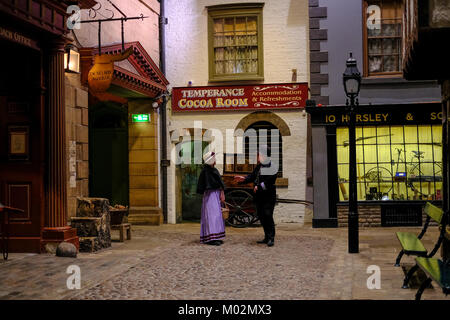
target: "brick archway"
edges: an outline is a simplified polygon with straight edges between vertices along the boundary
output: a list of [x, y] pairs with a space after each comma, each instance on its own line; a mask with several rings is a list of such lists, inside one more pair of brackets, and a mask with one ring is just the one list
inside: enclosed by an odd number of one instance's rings
[[291, 134], [289, 127], [283, 119], [274, 113], [272, 112], [257, 111], [250, 114], [245, 117], [240, 121], [236, 127], [236, 130], [241, 129], [244, 131], [251, 125], [256, 122], [265, 121], [269, 122], [276, 126], [279, 129], [281, 136], [290, 136]]

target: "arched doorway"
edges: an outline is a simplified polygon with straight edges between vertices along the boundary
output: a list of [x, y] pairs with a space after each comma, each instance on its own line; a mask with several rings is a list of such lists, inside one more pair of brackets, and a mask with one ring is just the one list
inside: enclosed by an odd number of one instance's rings
[[[244, 141], [245, 145], [245, 154], [249, 155], [251, 149], [258, 150], [261, 143], [262, 135], [265, 135], [266, 139], [265, 143], [271, 150], [268, 155], [269, 157], [273, 158], [278, 154], [278, 176], [281, 177], [283, 172], [282, 144], [282, 136], [278, 127], [275, 126], [272, 122], [266, 121], [258, 121], [251, 124], [246, 130], [246, 131], [250, 132]], [[273, 140], [272, 137], [273, 133], [279, 135], [277, 140], [275, 136]], [[254, 145], [252, 146], [250, 145], [256, 141], [256, 146]], [[256, 135], [253, 140], [252, 135]]]
[[105, 101], [92, 105], [89, 110], [89, 131], [90, 135], [89, 152], [90, 171], [89, 184], [90, 196], [108, 198], [112, 206], [118, 204], [125, 205], [129, 205], [129, 179], [128, 156], [128, 117], [127, 106], [114, 102]]
[[[235, 129], [236, 131], [241, 130], [245, 132], [252, 128], [258, 139], [261, 130], [265, 130], [267, 135], [267, 144], [271, 147], [272, 153], [277, 150], [279, 157], [278, 161], [279, 165], [278, 176], [281, 178], [283, 174], [283, 137], [291, 136], [291, 132], [286, 122], [278, 115], [269, 111], [258, 111], [249, 114], [240, 120]], [[252, 139], [247, 131], [247, 137], [245, 140], [245, 153], [248, 158], [250, 145], [249, 146], [250, 141], [256, 141]], [[271, 130], [278, 130], [279, 137], [278, 142], [273, 143], [271, 140]], [[234, 166], [234, 171], [239, 171], [240, 166]], [[252, 167], [246, 169], [247, 171], [253, 169], [255, 165], [250, 166]]]

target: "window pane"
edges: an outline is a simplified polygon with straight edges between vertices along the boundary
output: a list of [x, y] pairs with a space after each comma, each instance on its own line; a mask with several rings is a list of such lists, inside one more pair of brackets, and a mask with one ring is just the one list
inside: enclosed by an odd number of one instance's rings
[[416, 126], [405, 126], [404, 129], [405, 139], [405, 143], [417, 143], [417, 139], [418, 135], [417, 128]]
[[225, 45], [224, 44], [224, 36], [223, 23], [224, 23], [223, 19], [215, 19], [214, 22], [214, 46], [216, 47]]
[[[357, 142], [356, 151], [358, 200], [395, 200], [399, 201], [414, 200], [434, 200], [442, 198], [442, 148], [440, 143], [441, 129], [439, 125], [433, 126], [377, 126], [357, 127]], [[343, 187], [348, 188], [348, 143], [347, 128], [338, 128], [336, 132], [339, 194], [340, 201], [344, 201]]]
[[436, 145], [437, 144], [433, 145], [433, 149], [434, 159], [435, 162], [442, 162], [442, 146], [438, 144]]
[[382, 41], [381, 39], [369, 39], [369, 46], [368, 44], [369, 55], [377, 54], [381, 54], [382, 53], [381, 49]]
[[240, 32], [246, 32], [246, 17], [237, 17], [236, 20], [235, 31]]
[[376, 146], [374, 145], [365, 145], [364, 148], [364, 162], [367, 163], [377, 164], [377, 159]]
[[337, 127], [336, 132], [337, 145], [344, 145], [344, 142], [348, 140], [348, 129], [346, 128], [338, 128]]
[[398, 25], [399, 21], [394, 19], [383, 19], [381, 29], [382, 27], [382, 32], [380, 33], [384, 36], [389, 36], [394, 37], [399, 35], [398, 31]]
[[396, 44], [396, 40], [394, 39], [384, 39], [382, 40], [383, 46], [383, 53], [386, 54], [390, 54], [398, 52], [395, 50]]
[[221, 19], [214, 19], [214, 32], [217, 33], [222, 33], [224, 32], [224, 28], [223, 23], [224, 25], [224, 19], [220, 18]]
[[215, 59], [216, 61], [220, 61], [224, 60], [224, 48], [215, 48]]
[[419, 139], [420, 143], [430, 143], [432, 142], [431, 133], [431, 127], [429, 126], [418, 126]]
[[382, 61], [381, 56], [369, 56], [369, 72], [373, 73], [376, 72], [381, 72], [382, 70]]
[[442, 126], [440, 125], [434, 125], [432, 126], [433, 142], [437, 143], [441, 143], [442, 139]]
[[391, 126], [391, 143], [402, 143], [404, 142], [403, 133], [403, 127], [401, 126]]
[[349, 158], [348, 147], [338, 146], [337, 151], [337, 158], [338, 164], [343, 163], [347, 163], [349, 162]]
[[390, 149], [391, 149], [389, 145], [378, 145], [377, 147], [378, 157], [378, 161], [381, 162], [391, 162], [391, 156]]
[[[358, 165], [360, 163], [363, 164], [366, 162], [365, 159], [365, 155], [363, 153], [363, 146], [361, 145], [357, 145], [356, 148], [356, 152], [357, 154], [356, 161]], [[346, 152], [349, 153], [349, 148], [347, 144], [347, 147], [345, 147]]]
[[364, 144], [375, 144], [376, 142], [376, 127], [364, 127], [363, 132], [363, 138]]
[[247, 17], [247, 30], [250, 31], [256, 31], [257, 29], [257, 17], [249, 17], [251, 16]]
[[433, 162], [433, 147], [430, 142], [430, 144], [425, 144], [421, 143], [420, 145], [419, 143], [419, 148], [422, 153], [423, 159], [422, 157], [421, 162]]
[[398, 70], [397, 60], [397, 56], [384, 56], [383, 59], [383, 71], [386, 72], [394, 72]]
[[378, 144], [389, 144], [391, 139], [389, 138], [391, 137], [390, 128], [388, 127], [377, 127], [377, 138]]

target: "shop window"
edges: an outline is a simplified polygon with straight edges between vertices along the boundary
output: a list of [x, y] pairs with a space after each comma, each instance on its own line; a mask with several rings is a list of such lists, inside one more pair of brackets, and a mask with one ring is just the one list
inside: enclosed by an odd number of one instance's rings
[[263, 55], [262, 20], [262, 3], [251, 4], [236, 5], [214, 6], [208, 7], [209, 67], [209, 81], [215, 81], [248, 80], [263, 80]]
[[[244, 153], [229, 154], [225, 154], [224, 160], [225, 162], [224, 169], [224, 173], [238, 173], [247, 174], [252, 172], [256, 165], [256, 154], [251, 150], [259, 150], [259, 144], [267, 144], [270, 148], [269, 157], [272, 157], [272, 161], [276, 161], [273, 157], [278, 156], [278, 177], [282, 177], [283, 168], [282, 165], [283, 161], [282, 144], [282, 137], [277, 127], [270, 122], [262, 121], [253, 124], [247, 128], [245, 137], [244, 138]], [[279, 135], [277, 140], [275, 135], [272, 140], [273, 133]]]
[[364, 29], [364, 50], [365, 54], [364, 69], [364, 76], [390, 76], [388, 75], [400, 76], [402, 68], [402, 1], [400, 0], [365, 0]]
[[[372, 200], [442, 200], [442, 127], [438, 125], [419, 125], [417, 126], [377, 126], [357, 127], [356, 131], [357, 191], [359, 201]], [[336, 132], [339, 196], [340, 201], [348, 201], [349, 179], [349, 153], [348, 128], [340, 127]]]

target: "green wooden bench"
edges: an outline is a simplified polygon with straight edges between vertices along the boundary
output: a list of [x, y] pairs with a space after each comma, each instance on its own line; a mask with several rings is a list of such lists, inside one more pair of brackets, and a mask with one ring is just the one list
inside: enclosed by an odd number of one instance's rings
[[[444, 238], [445, 232], [445, 226], [442, 226], [442, 222], [446, 220], [442, 218], [444, 214], [442, 209], [428, 202], [427, 201], [424, 210], [427, 216], [423, 229], [419, 235], [409, 232], [397, 232], [396, 234], [402, 248], [396, 260], [395, 264], [396, 268], [400, 266], [400, 261], [404, 254], [414, 256], [431, 258], [437, 252]], [[439, 238], [431, 252], [429, 252], [424, 246], [421, 240], [427, 231], [431, 221], [437, 222], [441, 227], [441, 230]], [[409, 288], [409, 280], [414, 273], [419, 267], [416, 263], [408, 272], [404, 279], [402, 288]]]
[[434, 281], [441, 287], [444, 294], [447, 295], [450, 293], [450, 260], [445, 262], [441, 260], [436, 258], [416, 257], [416, 265], [426, 273], [427, 279], [422, 283], [417, 292], [415, 296], [416, 300], [420, 300], [423, 292], [429, 286], [432, 281]]

